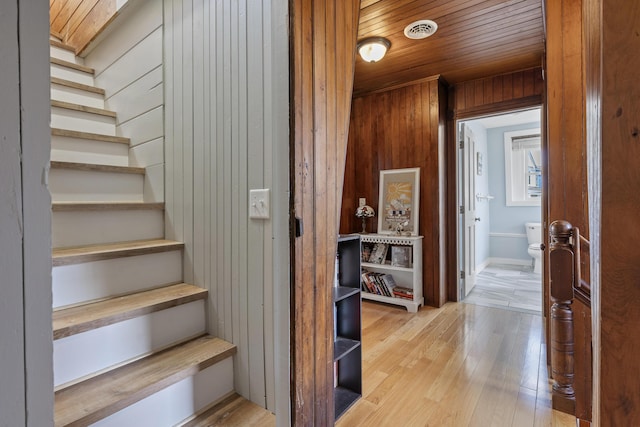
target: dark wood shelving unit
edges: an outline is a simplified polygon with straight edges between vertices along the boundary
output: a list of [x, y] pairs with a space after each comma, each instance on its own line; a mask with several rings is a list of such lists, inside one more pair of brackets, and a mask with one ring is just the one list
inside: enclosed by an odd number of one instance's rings
[[335, 418], [337, 419], [354, 403], [362, 396], [362, 358], [361, 335], [361, 299], [360, 286], [361, 274], [360, 235], [341, 235], [338, 239], [338, 253], [339, 261], [337, 275], [338, 286], [334, 288], [334, 380]]

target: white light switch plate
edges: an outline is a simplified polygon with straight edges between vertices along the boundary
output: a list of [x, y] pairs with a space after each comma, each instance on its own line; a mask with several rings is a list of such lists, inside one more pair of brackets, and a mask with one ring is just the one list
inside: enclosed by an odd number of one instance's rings
[[270, 198], [269, 189], [251, 189], [249, 196], [249, 217], [256, 219], [268, 219], [270, 210]]

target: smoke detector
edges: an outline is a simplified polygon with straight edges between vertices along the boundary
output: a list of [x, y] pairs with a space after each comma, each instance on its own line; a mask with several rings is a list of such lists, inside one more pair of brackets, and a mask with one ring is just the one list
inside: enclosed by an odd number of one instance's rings
[[410, 24], [405, 27], [404, 32], [405, 36], [410, 39], [423, 39], [428, 37], [434, 34], [438, 27], [434, 21], [430, 20], [419, 20]]

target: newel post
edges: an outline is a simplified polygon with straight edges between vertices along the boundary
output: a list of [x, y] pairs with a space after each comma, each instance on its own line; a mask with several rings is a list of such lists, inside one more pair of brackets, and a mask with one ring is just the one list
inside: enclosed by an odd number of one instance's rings
[[575, 414], [574, 369], [574, 337], [572, 304], [574, 296], [573, 288], [575, 275], [574, 268], [574, 251], [570, 241], [573, 234], [573, 227], [569, 222], [562, 220], [552, 222], [549, 229], [550, 237], [550, 267], [550, 298], [552, 303], [551, 310], [550, 338], [551, 364], [553, 382], [552, 397], [552, 404], [553, 408], [569, 414]]

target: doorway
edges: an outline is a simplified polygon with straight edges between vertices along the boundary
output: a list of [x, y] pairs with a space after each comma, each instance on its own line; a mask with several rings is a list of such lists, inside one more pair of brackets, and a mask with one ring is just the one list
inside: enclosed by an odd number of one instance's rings
[[458, 265], [459, 269], [458, 294], [460, 300], [469, 303], [540, 314], [542, 309], [542, 258], [540, 248], [542, 236], [542, 185], [541, 108], [514, 111], [490, 116], [467, 118], [456, 123], [456, 134], [459, 147], [457, 170], [457, 193], [459, 209], [458, 228]]

